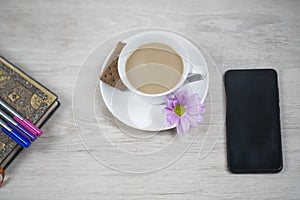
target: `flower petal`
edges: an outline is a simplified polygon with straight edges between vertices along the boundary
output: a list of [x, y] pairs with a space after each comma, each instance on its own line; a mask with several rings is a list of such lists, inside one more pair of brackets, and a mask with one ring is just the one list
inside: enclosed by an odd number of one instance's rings
[[179, 120], [179, 118], [176, 114], [172, 114], [174, 115], [171, 115], [167, 117], [167, 122], [170, 124], [168, 125], [173, 125], [178, 124]]
[[174, 109], [179, 103], [177, 99], [176, 99], [172, 101], [172, 108]]
[[202, 115], [199, 115], [198, 120], [199, 122], [203, 122], [204, 120]]
[[181, 105], [186, 106], [186, 105], [189, 101], [188, 96], [186, 96], [182, 99], [181, 104]]
[[200, 114], [200, 109], [198, 108], [189, 108], [185, 111], [190, 115], [196, 115]]
[[200, 114], [203, 114], [205, 112], [205, 108], [204, 104], [201, 104], [200, 107], [200, 112], [199, 110]]
[[[187, 90], [178, 90], [180, 91], [176, 91], [172, 94], [168, 95], [168, 96], [165, 102], [166, 102], [166, 107], [164, 108], [164, 112], [166, 115], [166, 120], [169, 126], [170, 125], [176, 125], [176, 127], [178, 134], [182, 136], [183, 135], [190, 129], [190, 126], [196, 126], [198, 122], [202, 122], [203, 120], [203, 116], [201, 115], [205, 110], [204, 104], [201, 103], [201, 99], [199, 95], [200, 94], [194, 93], [196, 94], [189, 95]], [[178, 106], [180, 106], [184, 108], [184, 110], [183, 115], [179, 115], [175, 113], [174, 109]]]
[[165, 102], [166, 106], [169, 108], [171, 108], [172, 104], [172, 101], [171, 100], [167, 98]]
[[168, 115], [169, 114], [174, 114], [174, 112], [172, 108], [167, 107], [166, 106], [163, 110], [164, 113]]
[[181, 105], [185, 106], [190, 102], [188, 93], [186, 90], [185, 93], [183, 95], [182, 102], [181, 100]]
[[185, 118], [189, 121], [190, 125], [195, 126], [197, 126], [198, 117], [192, 116], [188, 114], [187, 115], [186, 113]]
[[194, 115], [203, 114], [205, 110], [204, 104], [198, 104], [200, 105], [196, 105], [188, 106], [186, 111], [191, 115]]
[[176, 127], [177, 133], [181, 136], [185, 135], [184, 134], [183, 127], [182, 129], [181, 119], [180, 119]]
[[181, 90], [177, 91], [176, 90], [175, 95], [177, 99], [179, 104], [183, 104], [181, 103], [183, 102], [185, 97], [188, 96], [188, 92], [185, 90], [183, 90], [179, 91]]
[[199, 95], [196, 93], [197, 94], [193, 94], [189, 96], [189, 100], [187, 104], [185, 105], [188, 106], [192, 106], [199, 105], [201, 103], [201, 99]]
[[187, 118], [183, 117], [181, 117], [181, 125], [184, 132], [187, 132], [189, 130], [190, 126], [189, 120]]

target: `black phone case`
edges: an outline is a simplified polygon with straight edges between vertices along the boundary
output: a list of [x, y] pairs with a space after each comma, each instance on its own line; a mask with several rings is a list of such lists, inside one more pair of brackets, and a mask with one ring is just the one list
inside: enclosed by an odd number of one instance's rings
[[227, 151], [227, 163], [229, 171], [233, 173], [276, 173], [282, 170], [283, 165], [282, 158], [281, 136], [280, 123], [279, 99], [277, 75], [276, 71], [272, 69], [252, 69], [250, 70], [228, 70], [224, 76], [226, 99], [226, 129]]

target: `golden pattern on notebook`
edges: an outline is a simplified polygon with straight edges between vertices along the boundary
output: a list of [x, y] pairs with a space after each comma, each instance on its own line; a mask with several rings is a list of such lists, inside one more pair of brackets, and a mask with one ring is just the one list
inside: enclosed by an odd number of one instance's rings
[[[6, 60], [0, 56], [0, 98], [13, 108], [23, 116], [35, 124], [37, 123], [52, 106], [57, 100], [57, 96], [51, 92], [46, 88], [34, 80], [19, 69], [10, 63]], [[11, 152], [15, 151], [17, 147], [19, 147], [17, 143], [12, 140], [11, 138], [1, 131], [0, 132], [0, 164], [4, 167], [7, 163], [6, 161], [10, 159]]]

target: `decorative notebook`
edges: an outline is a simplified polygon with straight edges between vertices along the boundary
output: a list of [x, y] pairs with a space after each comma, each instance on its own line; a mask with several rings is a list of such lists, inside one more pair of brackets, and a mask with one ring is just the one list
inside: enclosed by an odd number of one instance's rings
[[[60, 104], [56, 95], [38, 82], [33, 79], [18, 68], [0, 56], [0, 98], [13, 108], [23, 116], [35, 124], [39, 128], [43, 125]], [[13, 159], [19, 154], [23, 147], [20, 146], [8, 136], [0, 130], [0, 165], [3, 169], [7, 168]]]

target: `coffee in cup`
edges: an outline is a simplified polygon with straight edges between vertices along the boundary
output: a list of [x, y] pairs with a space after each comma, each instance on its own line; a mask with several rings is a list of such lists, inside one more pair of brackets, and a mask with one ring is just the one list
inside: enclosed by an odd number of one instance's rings
[[121, 80], [128, 89], [136, 95], [143, 99], [145, 102], [153, 104], [163, 104], [168, 95], [182, 87], [188, 82], [189, 75], [191, 74], [192, 70], [191, 66], [187, 59], [189, 56], [185, 48], [180, 41], [170, 33], [163, 31], [146, 31], [148, 32], [143, 32], [126, 39], [126, 44], [120, 53], [118, 61], [118, 71]]
[[158, 94], [166, 92], [175, 87], [179, 82], [181, 80], [184, 69], [183, 61], [180, 55], [178, 55], [176, 51], [166, 44], [155, 42], [140, 45], [128, 58], [126, 62], [125, 67], [126, 76], [131, 85], [137, 90], [143, 93], [148, 94]]

